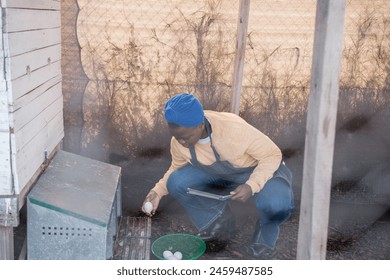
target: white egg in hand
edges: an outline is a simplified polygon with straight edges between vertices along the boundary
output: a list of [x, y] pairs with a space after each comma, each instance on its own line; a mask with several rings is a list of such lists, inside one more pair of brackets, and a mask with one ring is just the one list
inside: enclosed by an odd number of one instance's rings
[[163, 256], [165, 259], [169, 259], [169, 258], [173, 257], [173, 253], [171, 251], [167, 250], [163, 252]]
[[177, 251], [173, 254], [174, 256], [175, 257], [179, 260], [183, 259], [181, 258], [183, 257], [181, 252], [179, 251]]
[[148, 201], [148, 203], [147, 201], [144, 205], [144, 208], [145, 212], [149, 213], [149, 214], [151, 213], [153, 209], [153, 205], [152, 203]]

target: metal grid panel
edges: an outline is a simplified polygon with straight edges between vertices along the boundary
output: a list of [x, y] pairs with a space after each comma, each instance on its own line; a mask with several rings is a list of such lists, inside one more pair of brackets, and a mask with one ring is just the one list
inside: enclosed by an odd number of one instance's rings
[[113, 259], [122, 260], [145, 260], [150, 259], [151, 233], [151, 219], [148, 217], [127, 217], [129, 216], [121, 218], [120, 228], [117, 239], [115, 245], [114, 255]]
[[28, 259], [110, 259], [113, 255], [114, 240], [118, 231], [118, 224], [121, 213], [121, 202], [120, 167], [114, 166], [60, 150], [28, 195], [27, 205], [28, 219]]
[[27, 205], [28, 209], [27, 241], [28, 247], [27, 252], [28, 259], [45, 259], [49, 260], [54, 259], [69, 259], [73, 260], [82, 259], [106, 259], [111, 257], [107, 253], [109, 244], [107, 244], [107, 227], [101, 226], [55, 211], [49, 209], [32, 203], [28, 200]]

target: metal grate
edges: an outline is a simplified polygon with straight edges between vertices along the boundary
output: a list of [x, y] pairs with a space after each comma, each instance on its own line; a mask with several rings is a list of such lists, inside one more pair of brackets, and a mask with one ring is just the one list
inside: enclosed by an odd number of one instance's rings
[[147, 217], [127, 217], [121, 217], [120, 227], [117, 240], [116, 239], [113, 259], [120, 260], [145, 260], [150, 259], [151, 233], [151, 219]]

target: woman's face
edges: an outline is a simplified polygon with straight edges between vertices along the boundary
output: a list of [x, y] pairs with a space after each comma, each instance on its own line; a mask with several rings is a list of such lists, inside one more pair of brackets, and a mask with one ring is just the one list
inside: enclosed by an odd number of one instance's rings
[[204, 128], [204, 123], [201, 124], [195, 127], [185, 127], [170, 125], [168, 126], [171, 134], [181, 145], [187, 148], [196, 144], [199, 140], [200, 139], [205, 136], [205, 133], [207, 135]]

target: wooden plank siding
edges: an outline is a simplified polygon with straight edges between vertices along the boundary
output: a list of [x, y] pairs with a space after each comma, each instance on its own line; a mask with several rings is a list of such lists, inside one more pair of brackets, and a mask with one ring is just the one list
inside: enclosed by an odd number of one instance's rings
[[[1, 0], [2, 12], [2, 21], [3, 55], [2, 60], [4, 72], [5, 86], [0, 97], [0, 113], [2, 117], [0, 122], [1, 142], [8, 145], [8, 151], [0, 155], [0, 182], [12, 182], [11, 193], [17, 194], [26, 193], [25, 188], [29, 188], [33, 183], [32, 179], [36, 178], [47, 158], [58, 146], [64, 136], [63, 119], [63, 102], [61, 84], [61, 26], [60, 0], [36, 0], [32, 1], [22, 0]], [[0, 195], [7, 191], [0, 188]], [[5, 133], [8, 128], [8, 139]], [[12, 171], [10, 176], [8, 170]]]
[[23, 97], [18, 99], [13, 106], [10, 106], [10, 110], [13, 112], [12, 116], [13, 118], [14, 130], [17, 131], [23, 130], [31, 121], [38, 117], [40, 113], [44, 110], [57, 99], [61, 96], [61, 84], [60, 77], [56, 76], [31, 92]]
[[1, 0], [1, 4], [3, 8], [15, 8], [34, 9], [55, 10], [60, 10], [60, 0]]
[[[45, 161], [45, 155], [48, 154], [55, 149], [58, 144], [62, 139], [64, 135], [63, 130], [63, 115], [61, 109], [50, 121], [32, 138], [30, 142], [17, 152], [12, 154], [13, 166], [13, 170], [16, 171], [17, 175], [14, 180], [15, 188], [15, 192], [19, 194], [35, 173]], [[16, 142], [15, 140], [19, 134], [15, 135], [11, 134], [11, 148], [12, 146], [12, 142]], [[56, 107], [62, 107], [62, 96], [59, 100], [60, 106]]]
[[8, 40], [7, 45], [8, 45], [7, 52], [8, 50], [7, 56], [10, 57], [41, 49], [46, 47], [55, 45], [61, 43], [61, 39], [60, 28], [53, 28], [55, 29], [35, 30], [24, 31], [12, 33], [8, 33], [7, 38]]
[[35, 10], [23, 8], [7, 8], [6, 11], [7, 25], [4, 26], [4, 31], [9, 33], [21, 31], [26, 30], [38, 30], [45, 29], [56, 28], [60, 27], [61, 21], [60, 15], [57, 10]]
[[36, 88], [44, 84], [53, 78], [61, 75], [60, 60], [56, 62], [41, 68], [35, 71], [28, 75], [23, 76], [12, 81], [11, 86], [12, 93], [11, 94], [12, 100], [16, 100], [25, 95], [29, 93]]
[[8, 79], [11, 80], [25, 76], [27, 76], [32, 73], [46, 66], [50, 63], [54, 63], [61, 60], [61, 48], [60, 44], [56, 44], [42, 49], [38, 49], [34, 51], [25, 53], [21, 55], [10, 57], [5, 58], [5, 63], [7, 66], [8, 71], [6, 74]]
[[[11, 161], [10, 156], [11, 156], [10, 145], [9, 115], [8, 110], [8, 99], [6, 81], [4, 73], [3, 75], [0, 75], [0, 194], [7, 195], [11, 194], [13, 190], [12, 183]], [[0, 68], [4, 70], [4, 50], [5, 49], [1, 48], [0, 55]], [[3, 46], [3, 36], [0, 36], [0, 45]], [[0, 21], [0, 29], [2, 30], [4, 22]]]
[[18, 211], [24, 204], [26, 194], [44, 169], [48, 160], [58, 149], [64, 135], [63, 118], [63, 102], [61, 84], [61, 23], [60, 0], [0, 0], [2, 12], [1, 17], [1, 68], [3, 72], [0, 79], [0, 142], [1, 146], [0, 155], [0, 205], [4, 199], [4, 195], [12, 195], [8, 200], [18, 201], [15, 205], [16, 211], [8, 218], [6, 209], [0, 209], [0, 217], [3, 217], [0, 224], [0, 259], [14, 259], [13, 240], [13, 227], [18, 225]]

